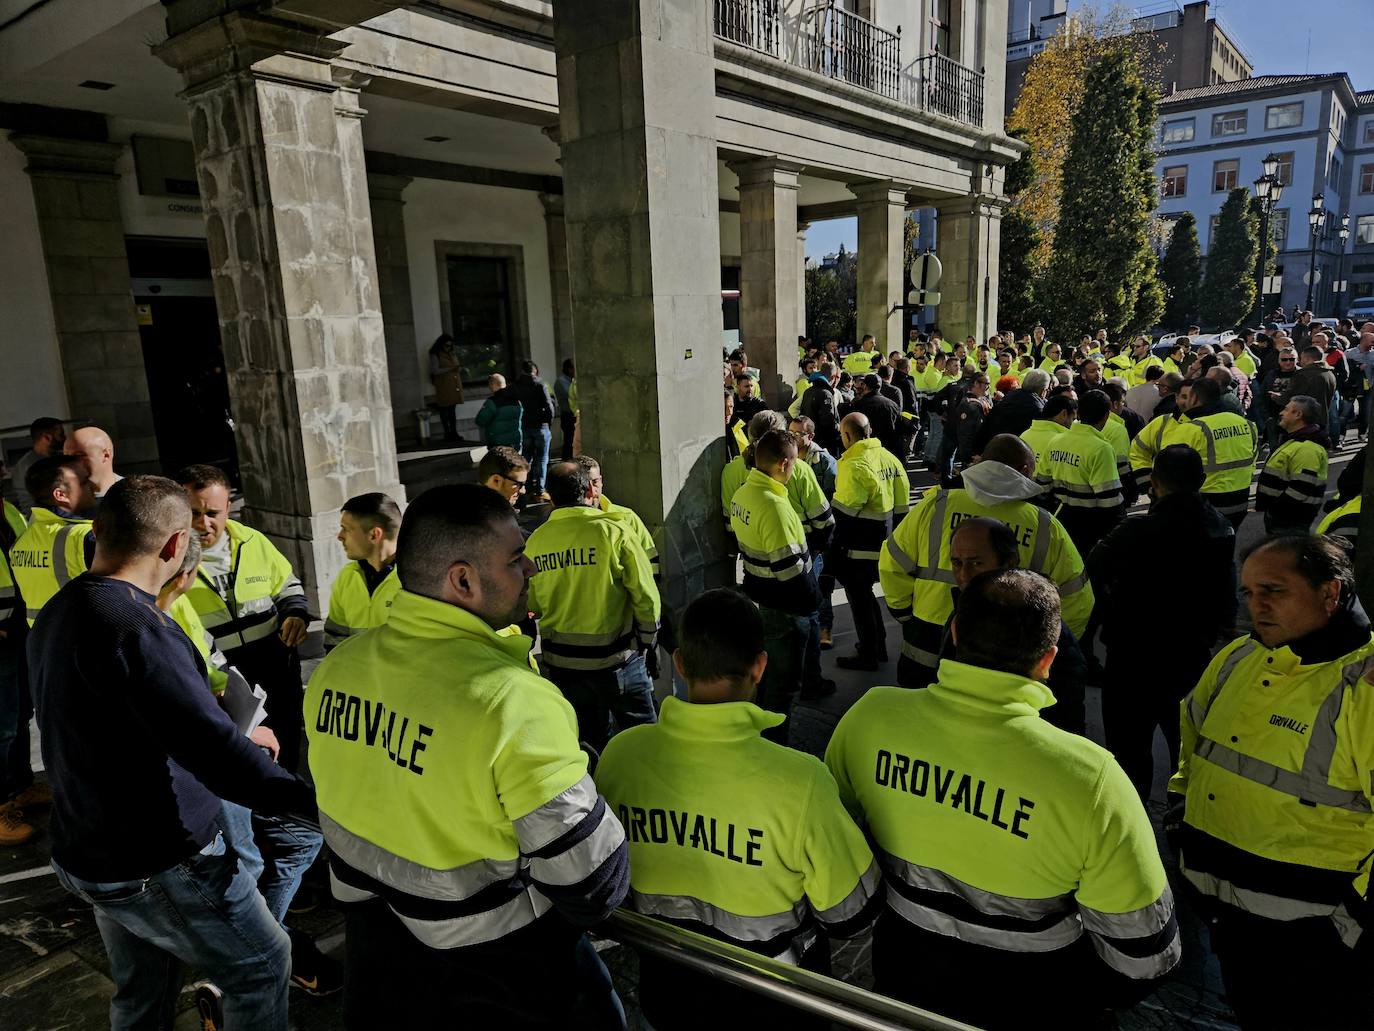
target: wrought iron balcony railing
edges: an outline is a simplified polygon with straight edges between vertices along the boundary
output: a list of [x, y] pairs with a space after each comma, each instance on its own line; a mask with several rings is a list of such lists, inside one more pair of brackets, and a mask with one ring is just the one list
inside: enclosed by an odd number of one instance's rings
[[834, 79], [852, 84], [894, 100], [899, 99], [901, 74], [900, 31], [891, 32], [830, 2], [810, 9], [802, 24], [799, 64]]
[[944, 55], [936, 53], [917, 60], [912, 68], [912, 83], [917, 93], [914, 103], [918, 108], [975, 126], [983, 124], [984, 76]]
[[717, 37], [775, 57], [779, 55], [780, 38], [778, 16], [778, 0], [714, 0], [714, 30]]

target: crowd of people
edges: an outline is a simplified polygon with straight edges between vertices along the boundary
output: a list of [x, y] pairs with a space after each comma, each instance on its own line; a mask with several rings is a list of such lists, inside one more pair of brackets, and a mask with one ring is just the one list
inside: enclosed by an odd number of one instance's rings
[[[1369, 1028], [1374, 992], [1362, 974], [1374, 829], [1374, 640], [1356, 595], [1350, 548], [1359, 520], [1362, 460], [1351, 462], [1328, 503], [1329, 456], [1352, 428], [1363, 440], [1374, 379], [1374, 323], [1332, 336], [1302, 321], [1210, 345], [1108, 342], [1105, 330], [1068, 348], [1035, 331], [956, 343], [913, 332], [902, 351], [799, 344], [798, 378], [788, 398], [766, 398], [743, 350], [727, 357], [721, 516], [740, 582], [691, 592], [669, 612], [654, 534], [636, 512], [610, 500], [600, 462], [580, 451], [573, 419], [529, 366], [510, 388], [496, 376], [478, 422], [489, 440], [474, 483], [433, 487], [403, 506], [376, 492], [343, 503], [337, 540], [346, 559], [323, 613], [325, 658], [304, 684], [300, 653], [314, 618], [302, 580], [267, 534], [231, 517], [232, 484], [220, 468], [194, 464], [172, 477], [118, 475], [108, 434], [38, 419], [0, 523], [0, 842], [20, 846], [36, 835], [24, 812], [50, 805], [51, 862], [63, 887], [91, 905], [112, 967], [114, 1028], [170, 1027], [186, 965], [209, 978], [196, 991], [204, 1026], [286, 1028], [288, 986], [319, 994], [344, 987], [344, 1024], [363, 1029], [462, 1019], [479, 1028], [626, 1027], [625, 1010], [587, 932], [622, 907], [779, 959], [984, 1027], [1104, 1028], [1178, 966], [1185, 945], [1146, 802], [1167, 775], [1167, 829], [1186, 902], [1207, 926], [1231, 1006], [1243, 1028]], [[643, 1026], [661, 1030], [766, 1020], [811, 1026], [776, 1002], [644, 953], [637, 986]], [[866, 683], [818, 758], [798, 749], [794, 701], [829, 696], [837, 586], [853, 617], [855, 650], [832, 661]], [[321, 855], [346, 922], [344, 968], [285, 923], [303, 875]], [[1101, 686], [1105, 748], [1087, 739], [1087, 686]], [[892, 617], [900, 629], [895, 686], [878, 686]], [[1238, 554], [1237, 531], [1252, 508], [1264, 517], [1265, 538]], [[36, 709], [47, 781], [29, 767], [29, 705]], [[857, 966], [844, 941], [871, 940], [871, 966]], [[515, 514], [536, 499], [549, 509], [535, 527]], [[936, 483], [914, 498], [910, 473], [923, 467]], [[1169, 769], [1154, 768], [1155, 732], [1169, 744]], [[563, 458], [549, 460], [554, 421], [563, 427]], [[451, 375], [452, 354], [439, 352], [434, 375]]]

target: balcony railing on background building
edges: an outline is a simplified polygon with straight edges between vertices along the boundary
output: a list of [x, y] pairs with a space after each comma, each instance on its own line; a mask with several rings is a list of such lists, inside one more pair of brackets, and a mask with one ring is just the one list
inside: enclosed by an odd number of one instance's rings
[[[794, 64], [837, 81], [857, 86], [883, 97], [974, 126], [982, 125], [984, 76], [946, 56], [934, 54], [903, 68], [901, 53], [901, 30], [890, 31], [838, 6], [835, 0], [817, 0], [803, 11], [800, 22], [785, 22], [780, 17], [780, 0], [714, 0], [714, 32], [718, 38]], [[782, 39], [785, 25], [790, 40], [795, 34], [795, 47]]]
[[775, 57], [779, 54], [778, 0], [714, 0], [714, 30], [717, 37]]
[[861, 87], [893, 100], [899, 99], [901, 71], [900, 44], [900, 27], [894, 34], [859, 16], [834, 5], [833, 1], [809, 10], [801, 31], [800, 65], [829, 77]]

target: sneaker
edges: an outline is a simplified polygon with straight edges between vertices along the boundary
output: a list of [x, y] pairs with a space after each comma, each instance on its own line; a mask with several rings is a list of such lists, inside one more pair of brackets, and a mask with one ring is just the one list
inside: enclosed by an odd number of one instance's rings
[[12, 801], [0, 806], [0, 846], [9, 846], [22, 844], [35, 837], [36, 829], [24, 820], [21, 808]]
[[804, 700], [815, 700], [826, 697], [835, 693], [837, 689], [835, 681], [823, 677], [816, 685], [802, 688], [799, 693], [799, 697]]
[[214, 984], [203, 982], [194, 988], [194, 1005], [199, 1018], [202, 1031], [221, 1031], [225, 1026], [223, 1011], [223, 994]]
[[50, 787], [46, 783], [40, 782], [34, 782], [12, 800], [13, 804], [20, 809], [33, 809], [47, 807], [52, 804], [53, 798]]
[[290, 984], [313, 996], [322, 997], [338, 992], [343, 987], [343, 971], [342, 964], [321, 952], [312, 939], [302, 932], [290, 931], [292, 950], [292, 968]]
[[820, 630], [819, 645], [822, 650], [831, 650], [834, 646], [832, 631], [824, 628]]

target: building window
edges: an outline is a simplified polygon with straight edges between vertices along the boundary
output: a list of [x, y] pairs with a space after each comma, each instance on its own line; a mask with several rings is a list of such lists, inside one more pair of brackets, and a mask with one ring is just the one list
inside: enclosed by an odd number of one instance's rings
[[1195, 137], [1195, 118], [1183, 119], [1165, 122], [1163, 128], [1162, 143], [1171, 144], [1192, 141]]
[[1217, 137], [1241, 134], [1247, 132], [1248, 120], [1248, 112], [1243, 109], [1214, 115], [1212, 121], [1212, 136]]
[[1366, 214], [1357, 216], [1355, 238], [1357, 244], [1374, 244], [1374, 214]]
[[1364, 124], [1363, 142], [1367, 144], [1374, 143], [1374, 119], [1371, 119]]
[[1274, 155], [1278, 160], [1275, 174], [1279, 183], [1284, 186], [1292, 185], [1293, 178], [1293, 172], [1294, 152], [1285, 152]]
[[1226, 192], [1237, 187], [1239, 162], [1237, 158], [1214, 162], [1213, 192]]
[[1302, 121], [1303, 113], [1303, 102], [1298, 102], [1283, 104], [1271, 105], [1266, 108], [1265, 124], [1267, 131], [1300, 126]]
[[456, 340], [462, 380], [467, 385], [478, 385], [485, 382], [492, 373], [510, 369], [520, 355], [514, 316], [510, 262], [499, 258], [481, 256], [449, 256], [446, 260], [447, 282], [453, 334]]
[[1333, 188], [1337, 188], [1339, 183], [1341, 170], [1341, 160], [1336, 156], [1332, 154], [1328, 170], [1328, 184]]
[[1213, 214], [1209, 220], [1207, 246], [1209, 251], [1215, 239], [1219, 223], [1220, 214]]
[[1166, 167], [1163, 172], [1160, 194], [1162, 198], [1181, 197], [1186, 194], [1188, 166], [1178, 166]]
[[1359, 192], [1362, 194], [1369, 194], [1374, 193], [1374, 164], [1361, 165], [1360, 171], [1359, 184]]
[[1270, 235], [1276, 249], [1280, 251], [1286, 249], [1289, 223], [1289, 209], [1280, 209], [1274, 211], [1270, 216]]
[[951, 0], [935, 0], [930, 21], [930, 45], [932, 51], [950, 57], [951, 31], [952, 18], [951, 13]]

